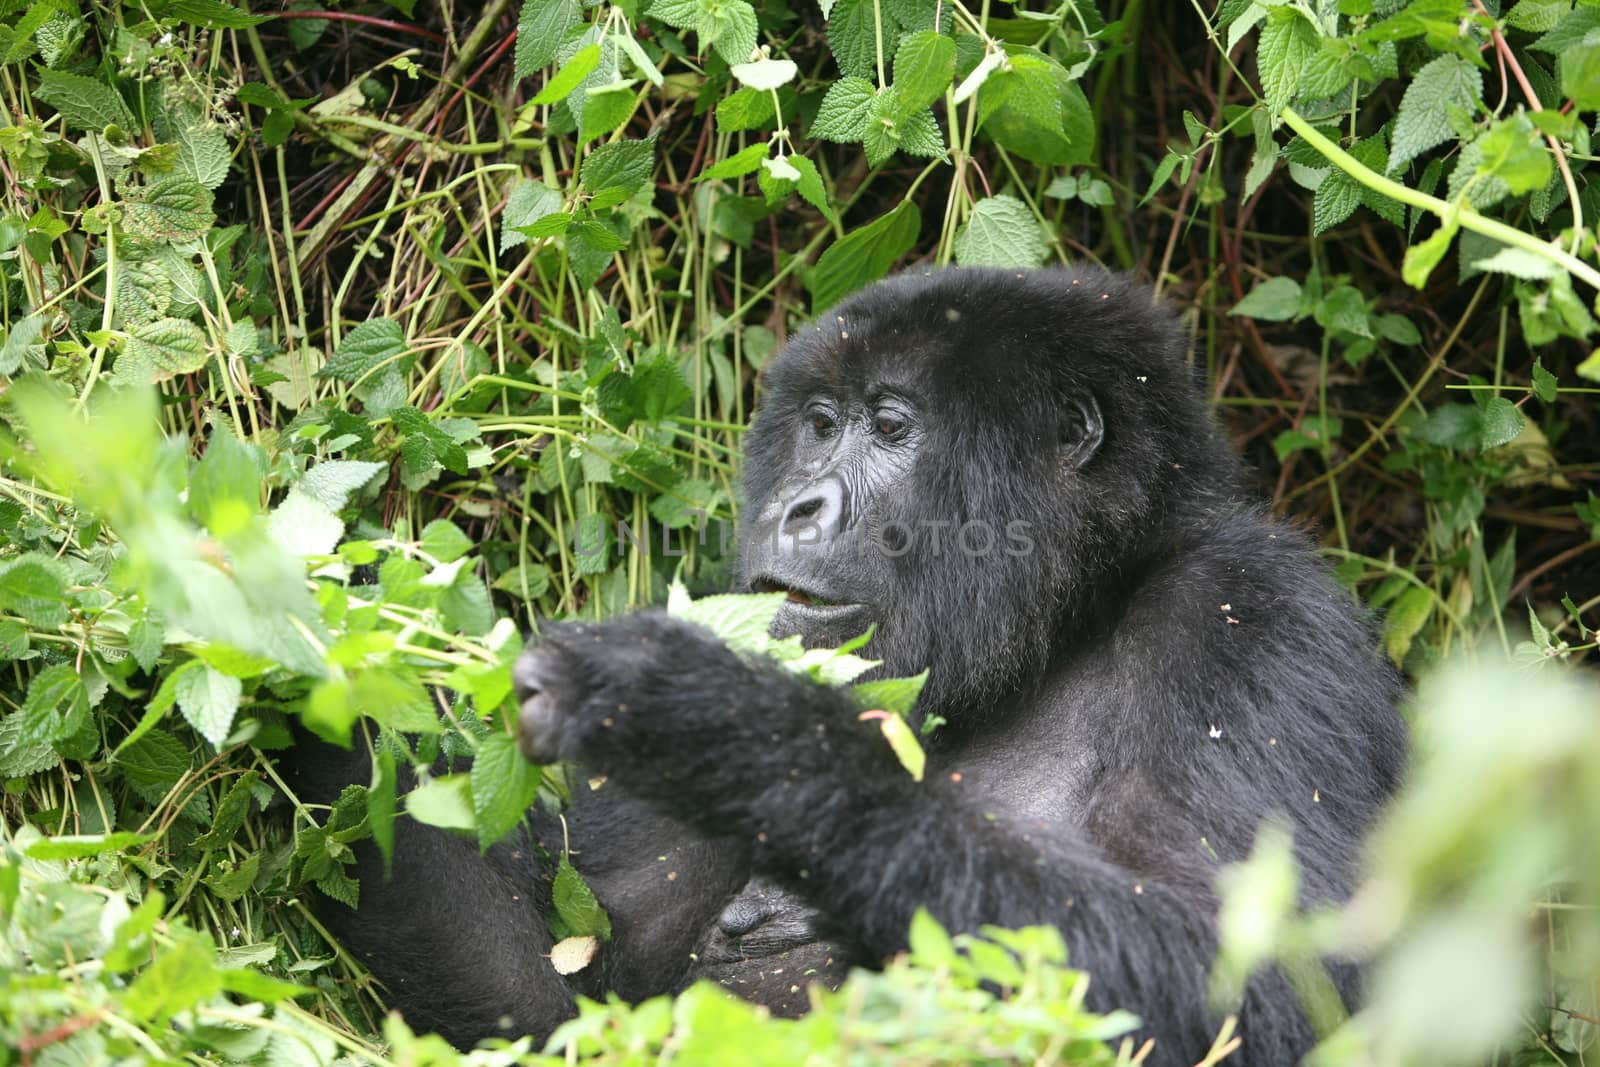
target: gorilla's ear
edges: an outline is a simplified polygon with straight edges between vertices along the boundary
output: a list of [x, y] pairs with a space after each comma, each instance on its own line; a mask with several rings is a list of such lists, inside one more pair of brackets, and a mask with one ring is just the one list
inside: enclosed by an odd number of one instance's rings
[[1059, 437], [1063, 462], [1071, 469], [1081, 468], [1096, 453], [1103, 441], [1104, 427], [1099, 407], [1093, 395], [1086, 392], [1066, 399], [1060, 414]]

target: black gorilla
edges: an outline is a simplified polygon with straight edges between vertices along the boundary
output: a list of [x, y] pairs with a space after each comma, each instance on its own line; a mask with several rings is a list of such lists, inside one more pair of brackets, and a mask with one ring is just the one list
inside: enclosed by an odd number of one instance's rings
[[[709, 972], [753, 998], [792, 1008], [797, 974], [879, 961], [903, 947], [913, 910], [922, 905], [951, 930], [1053, 922], [1092, 981], [1091, 1003], [1135, 1010], [1158, 1041], [1155, 1064], [1194, 1063], [1216, 1030], [1204, 987], [1215, 947], [1213, 879], [1218, 865], [1244, 857], [1264, 816], [1277, 812], [1292, 824], [1308, 900], [1345, 895], [1359, 838], [1395, 785], [1405, 757], [1397, 678], [1378, 655], [1362, 614], [1326, 574], [1305, 537], [1271, 518], [1246, 490], [1241, 466], [1211, 424], [1176, 325], [1139, 287], [1097, 272], [952, 269], [894, 277], [850, 298], [793, 341], [769, 369], [763, 406], [747, 437], [739, 588], [790, 593], [774, 627], [832, 645], [877, 627], [868, 651], [891, 676], [932, 669], [916, 714], [945, 719], [931, 738], [927, 781], [914, 783], [845, 694], [731, 652], [699, 627], [656, 613], [549, 627], [517, 665], [523, 750], [534, 760], [575, 760], [606, 784], [580, 797], [568, 819], [575, 861], [611, 914], [616, 934], [589, 971], [566, 981], [548, 963], [547, 870], [526, 846], [498, 848], [481, 861], [472, 845], [408, 822], [401, 830], [393, 881], [367, 857], [361, 909], [334, 924], [391, 987], [410, 1020], [462, 1042], [493, 1033], [545, 1031], [570, 1014], [573, 990], [652, 995]], [[1241, 1014], [1243, 1064], [1288, 1065], [1313, 1041], [1288, 983], [1270, 971], [1249, 984]], [[560, 832], [535, 819], [531, 834], [558, 845]]]

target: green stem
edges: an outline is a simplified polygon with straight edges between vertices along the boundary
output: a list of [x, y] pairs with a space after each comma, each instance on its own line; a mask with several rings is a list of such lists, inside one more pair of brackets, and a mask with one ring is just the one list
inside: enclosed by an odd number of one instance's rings
[[1358, 182], [1398, 201], [1430, 212], [1446, 220], [1454, 218], [1462, 227], [1548, 260], [1600, 291], [1600, 271], [1560, 248], [1497, 220], [1484, 216], [1465, 204], [1454, 204], [1411, 188], [1377, 173], [1355, 159], [1323, 135], [1291, 108], [1285, 107], [1280, 113], [1285, 123], [1328, 160]]

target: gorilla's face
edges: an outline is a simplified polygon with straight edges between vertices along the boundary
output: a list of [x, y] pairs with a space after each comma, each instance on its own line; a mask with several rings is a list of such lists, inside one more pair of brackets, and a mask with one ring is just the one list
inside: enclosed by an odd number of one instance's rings
[[1046, 656], [1078, 564], [1099, 565], [1085, 520], [1097, 499], [1092, 462], [1107, 440], [1093, 382], [1103, 338], [1060, 331], [1077, 294], [1068, 277], [1031, 275], [1024, 284], [1012, 272], [953, 270], [883, 282], [841, 304], [793, 340], [768, 369], [761, 409], [747, 438], [738, 589], [789, 594], [773, 626], [779, 636], [798, 634], [810, 646], [837, 646], [876, 628], [867, 653], [897, 676], [938, 665], [921, 702], [924, 710], [990, 699]]
[[882, 623], [892, 601], [893, 577], [889, 561], [905, 540], [886, 521], [885, 505], [908, 480], [924, 438], [921, 409], [902, 384], [880, 382], [863, 391], [831, 389], [813, 382], [786, 423], [792, 452], [780, 481], [745, 515], [741, 541], [742, 586], [753, 591], [789, 594], [773, 626], [777, 637], [798, 634], [811, 646], [837, 646]]

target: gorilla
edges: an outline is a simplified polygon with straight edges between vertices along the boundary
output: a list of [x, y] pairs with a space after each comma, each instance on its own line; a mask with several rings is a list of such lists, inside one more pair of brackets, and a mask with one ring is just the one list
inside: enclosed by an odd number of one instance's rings
[[[1207, 1000], [1207, 975], [1216, 947], [1216, 871], [1247, 855], [1263, 818], [1276, 815], [1292, 827], [1305, 903], [1347, 896], [1361, 836], [1395, 786], [1406, 757], [1399, 678], [1376, 651], [1370, 622], [1321, 565], [1308, 538], [1267, 513], [1209, 415], [1178, 324], [1138, 285], [1095, 270], [950, 269], [901, 274], [853, 295], [795, 338], [767, 369], [762, 407], [747, 435], [736, 590], [786, 593], [773, 633], [828, 647], [867, 633], [884, 677], [930, 672], [912, 723], [932, 722], [926, 780], [914, 782], [848, 695], [731, 649], [688, 621], [649, 611], [597, 623], [549, 623], [515, 666], [521, 749], [535, 762], [572, 761], [599, 789], [578, 788], [564, 827], [532, 810], [523, 837], [480, 854], [471, 842], [401, 819], [392, 878], [365, 852], [360, 909], [327, 908], [328, 923], [387, 985], [408, 1020], [463, 1045], [489, 1035], [544, 1034], [573, 1013], [574, 993], [644, 998], [708, 975], [779, 1011], [803, 1010], [805, 980], [836, 981], [848, 965], [877, 965], [902, 948], [919, 906], [953, 931], [1054, 923], [1091, 981], [1090, 1005], [1132, 1009], [1157, 1043], [1151, 1064], [1191, 1064], [1204, 1055], [1220, 1022]], [[580, 870], [610, 915], [615, 934], [585, 971], [562, 978], [548, 960], [549, 856], [565, 835]], [[1285, 977], [1269, 969], [1247, 983], [1239, 1010], [1243, 1047], [1232, 1062], [1279, 1067], [1303, 1055], [1315, 1037]], [[1356, 994], [1356, 968], [1331, 962], [1345, 997]]]

